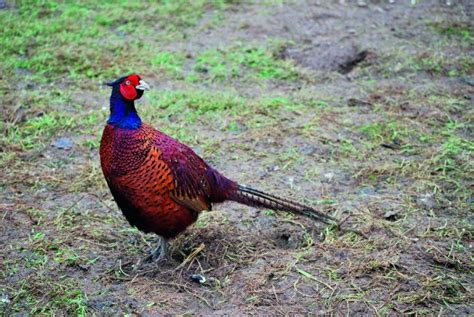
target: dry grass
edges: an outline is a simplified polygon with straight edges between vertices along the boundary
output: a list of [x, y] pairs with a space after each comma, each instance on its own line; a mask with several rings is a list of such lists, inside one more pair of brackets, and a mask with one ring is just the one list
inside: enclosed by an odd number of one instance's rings
[[[268, 1], [252, 4], [235, 1], [205, 2], [130, 2], [122, 7], [109, 2], [98, 4], [87, 1], [75, 5], [47, 0], [42, 7], [27, 0], [0, 9], [4, 30], [0, 35], [6, 58], [0, 64], [0, 96], [3, 101], [0, 124], [0, 311], [2, 315], [29, 314], [54, 315], [129, 314], [260, 314], [467, 315], [472, 314], [473, 164], [472, 55], [471, 24], [461, 4], [449, 9], [424, 5], [408, 8], [398, 3], [371, 18], [378, 26], [367, 39], [367, 11], [383, 6], [371, 2], [368, 8], [336, 4], [316, 6], [300, 1]], [[155, 238], [130, 227], [112, 200], [97, 163], [100, 132], [107, 117], [109, 91], [101, 82], [132, 71], [140, 72], [155, 88], [137, 105], [144, 120], [189, 144], [227, 176], [271, 192], [310, 203], [342, 220], [339, 227], [327, 227], [284, 213], [256, 210], [231, 204], [218, 205], [213, 212], [203, 214], [197, 224], [173, 242], [172, 258], [168, 263], [140, 265], [140, 261], [153, 247]], [[313, 54], [325, 54], [323, 31], [342, 47], [332, 54], [346, 64], [353, 49], [347, 43], [352, 40], [368, 48], [370, 54], [348, 74], [311, 64]], [[60, 138], [71, 140], [71, 147], [63, 150], [53, 144]], [[349, 38], [334, 31], [350, 27], [356, 29]], [[190, 278], [191, 273], [207, 277], [202, 285]], [[322, 45], [304, 39], [303, 30]], [[427, 18], [421, 22], [413, 17], [418, 14]]]

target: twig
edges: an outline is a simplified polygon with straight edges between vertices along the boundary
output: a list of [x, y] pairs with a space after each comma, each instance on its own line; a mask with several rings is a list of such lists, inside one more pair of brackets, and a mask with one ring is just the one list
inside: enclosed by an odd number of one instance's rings
[[85, 195], [82, 196], [78, 199], [69, 207], [64, 211], [62, 212], [63, 214], [68, 212], [74, 207], [83, 199], [85, 198]]
[[313, 275], [306, 272], [300, 269], [296, 268], [297, 272], [306, 277], [319, 283], [325, 286], [332, 291], [335, 289], [328, 284], [324, 282], [319, 280], [313, 276]]
[[201, 243], [197, 248], [190, 253], [187, 257], [179, 266], [174, 269], [174, 273], [175, 272], [178, 270], [179, 270], [185, 266], [188, 262], [191, 263], [194, 259], [205, 247], [204, 243]]

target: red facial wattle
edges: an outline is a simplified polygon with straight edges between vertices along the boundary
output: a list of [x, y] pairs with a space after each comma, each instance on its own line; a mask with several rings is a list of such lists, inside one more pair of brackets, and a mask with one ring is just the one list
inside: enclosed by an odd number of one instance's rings
[[136, 98], [138, 94], [135, 87], [139, 85], [140, 79], [141, 78], [137, 75], [134, 74], [129, 76], [120, 84], [120, 91], [123, 97], [128, 100], [133, 100]]

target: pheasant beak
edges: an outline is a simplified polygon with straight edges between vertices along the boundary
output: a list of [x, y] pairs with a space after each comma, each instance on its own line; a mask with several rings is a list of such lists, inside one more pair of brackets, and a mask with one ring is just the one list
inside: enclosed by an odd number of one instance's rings
[[140, 79], [139, 83], [140, 84], [135, 87], [135, 88], [139, 90], [149, 90], [150, 88], [150, 87], [145, 81], [141, 80]]

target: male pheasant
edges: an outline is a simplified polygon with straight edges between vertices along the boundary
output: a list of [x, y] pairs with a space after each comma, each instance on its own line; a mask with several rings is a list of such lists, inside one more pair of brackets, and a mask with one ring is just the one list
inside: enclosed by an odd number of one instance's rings
[[308, 206], [259, 191], [239, 184], [225, 177], [209, 165], [186, 145], [142, 122], [136, 111], [134, 101], [140, 98], [149, 87], [138, 75], [132, 74], [107, 84], [113, 88], [110, 100], [110, 116], [104, 129], [100, 147], [101, 166], [107, 183], [116, 202], [131, 225], [146, 233], [153, 232], [160, 237], [157, 249], [151, 254], [152, 260], [165, 258], [167, 250], [168, 240], [175, 237], [196, 221], [200, 212], [204, 210], [211, 210], [212, 204], [229, 200], [252, 206], [286, 211], [307, 216], [329, 224], [334, 219]]

